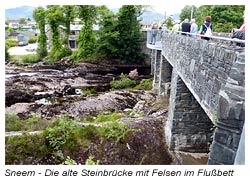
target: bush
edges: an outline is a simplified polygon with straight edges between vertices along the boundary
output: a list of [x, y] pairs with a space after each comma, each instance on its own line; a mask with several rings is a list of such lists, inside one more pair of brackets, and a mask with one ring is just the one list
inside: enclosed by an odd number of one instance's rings
[[27, 55], [24, 55], [23, 59], [22, 60], [22, 64], [30, 64], [37, 63], [39, 60], [38, 56], [35, 54], [31, 54]]
[[129, 122], [123, 123], [122, 123], [118, 121], [113, 121], [110, 123], [106, 124], [101, 127], [100, 127], [99, 131], [101, 135], [102, 136], [108, 139], [112, 139], [116, 140], [117, 143], [123, 141], [128, 133], [129, 133], [136, 130], [127, 127]]
[[45, 157], [49, 157], [50, 153], [50, 151], [45, 144], [45, 137], [44, 139], [42, 132], [41, 134], [31, 135], [23, 134], [25, 135], [6, 137], [5, 140], [5, 163], [8, 164], [31, 164], [32, 162], [36, 162], [36, 163], [40, 161]]
[[38, 56], [35, 54], [28, 54], [26, 55], [14, 55], [10, 56], [10, 60], [12, 61], [16, 61], [18, 65], [19, 64], [30, 64], [37, 63], [39, 60]]
[[85, 165], [99, 165], [100, 164], [100, 160], [94, 161], [94, 157], [90, 156], [89, 156], [85, 163]]
[[139, 89], [144, 90], [151, 90], [152, 88], [152, 79], [144, 79], [142, 80], [141, 80], [139, 85], [135, 86], [134, 89], [139, 90]]
[[84, 95], [93, 94], [97, 94], [97, 91], [93, 88], [85, 88], [84, 90], [83, 88], [83, 93]]
[[29, 37], [28, 43], [31, 44], [38, 42], [37, 41], [37, 36], [35, 36], [30, 38]]
[[61, 149], [62, 147], [67, 141], [73, 132], [73, 131], [76, 127], [76, 123], [75, 122], [68, 119], [62, 118], [57, 121], [51, 126], [49, 127], [44, 131], [46, 139], [51, 147], [57, 150]]
[[122, 73], [120, 76], [120, 80], [115, 80], [113, 79], [110, 83], [111, 87], [114, 89], [119, 89], [128, 88], [132, 88], [136, 86], [136, 81], [134, 80], [130, 80], [132, 79], [128, 78], [128, 76]]
[[29, 118], [24, 120], [20, 119], [17, 115], [13, 114], [6, 114], [5, 117], [5, 130], [6, 132], [11, 131], [33, 131], [42, 130], [48, 126], [48, 125], [51, 121], [46, 120], [39, 117], [40, 116], [33, 115], [33, 116]]
[[8, 50], [8, 48], [18, 46], [18, 41], [13, 39], [6, 39], [5, 41], [5, 45], [7, 48]]
[[53, 62], [58, 61], [67, 56], [70, 56], [72, 54], [72, 50], [70, 48], [66, 47], [65, 47], [61, 49], [53, 49], [53, 47], [49, 54], [50, 61], [49, 59], [48, 64], [52, 64]]
[[5, 114], [5, 130], [6, 132], [11, 131], [18, 131], [22, 130], [23, 125], [21, 120], [17, 115], [13, 114]]

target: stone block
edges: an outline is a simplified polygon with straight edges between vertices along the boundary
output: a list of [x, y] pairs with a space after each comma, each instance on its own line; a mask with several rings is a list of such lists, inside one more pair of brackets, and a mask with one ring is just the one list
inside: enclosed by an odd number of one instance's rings
[[216, 142], [213, 142], [212, 149], [212, 150], [209, 155], [211, 159], [214, 159], [219, 162], [226, 165], [232, 165], [234, 162], [235, 157], [236, 153], [236, 152], [233, 151], [227, 148], [227, 147], [220, 144]]

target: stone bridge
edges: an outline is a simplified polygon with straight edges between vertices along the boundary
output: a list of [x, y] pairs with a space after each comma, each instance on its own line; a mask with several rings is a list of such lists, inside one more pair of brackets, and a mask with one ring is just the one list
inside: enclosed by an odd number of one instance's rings
[[165, 130], [166, 140], [171, 150], [175, 151], [196, 152], [204, 152], [209, 153], [208, 164], [245, 164], [244, 149], [245, 151], [244, 138], [245, 104], [245, 49], [237, 46], [229, 46], [228, 43], [224, 44], [219, 42], [194, 39], [186, 36], [166, 31], [155, 45], [151, 45], [147, 40], [147, 46], [151, 61], [151, 71], [154, 77], [153, 86], [159, 96], [169, 96], [169, 112], [166, 121]]

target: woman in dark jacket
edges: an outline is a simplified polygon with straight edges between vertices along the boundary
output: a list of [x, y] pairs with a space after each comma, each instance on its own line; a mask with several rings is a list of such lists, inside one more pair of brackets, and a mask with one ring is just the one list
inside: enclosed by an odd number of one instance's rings
[[[203, 25], [201, 25], [200, 32], [199, 30], [200, 34], [205, 35], [206, 32], [208, 28], [210, 28], [212, 33], [213, 31], [213, 25], [211, 23], [211, 16], [206, 16], [205, 19], [205, 21]], [[201, 37], [201, 39], [210, 40], [210, 38], [208, 37]]]

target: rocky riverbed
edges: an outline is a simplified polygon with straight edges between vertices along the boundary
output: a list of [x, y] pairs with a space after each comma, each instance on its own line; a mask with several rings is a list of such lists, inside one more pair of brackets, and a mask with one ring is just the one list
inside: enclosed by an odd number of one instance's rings
[[[33, 133], [26, 133], [24, 137], [28, 136], [31, 137], [28, 146], [38, 146], [40, 153], [27, 152], [27, 149], [33, 150], [31, 147], [23, 150], [28, 144], [14, 144], [16, 135], [20, 137], [20, 132], [6, 132], [6, 164], [60, 164], [68, 156], [73, 159], [78, 164], [83, 164], [90, 156], [104, 164], [189, 164], [180, 160], [181, 155], [176, 155], [169, 151], [165, 141], [164, 132], [165, 121], [167, 120], [168, 97], [158, 98], [152, 91], [138, 90], [110, 90], [110, 82], [113, 78], [117, 78], [121, 72], [118, 67], [106, 65], [99, 65], [87, 63], [81, 63], [77, 65], [64, 63], [51, 66], [42, 64], [19, 67], [9, 64], [6, 66], [5, 91], [6, 95], [5, 100], [5, 113], [18, 116], [19, 120], [24, 122], [28, 119], [36, 116], [45, 121], [54, 122], [54, 119], [67, 115], [68, 119], [85, 119], [89, 117], [97, 118], [99, 114], [107, 114], [113, 112], [121, 114], [121, 118], [116, 121], [122, 124], [126, 124], [125, 130], [122, 138], [118, 140], [104, 135], [97, 135], [93, 134], [88, 140], [79, 139], [75, 142], [80, 145], [75, 147], [74, 151], [69, 152], [68, 148], [57, 149], [49, 147], [46, 136], [40, 136], [44, 129], [39, 129]], [[97, 127], [108, 126], [105, 124], [111, 122], [95, 123], [91, 122], [91, 126]], [[149, 78], [149, 75], [145, 75], [139, 73], [138, 79]], [[122, 67], [127, 74], [134, 67]], [[88, 127], [89, 123], [83, 123], [79, 122], [78, 126]], [[87, 93], [83, 89], [88, 90], [94, 89], [95, 94]], [[32, 140], [36, 134], [38, 139]], [[46, 152], [41, 150], [42, 147], [46, 149]], [[62, 157], [58, 158], [58, 152]], [[80, 146], [82, 142], [85, 146]], [[40, 141], [40, 145], [36, 143]]]

